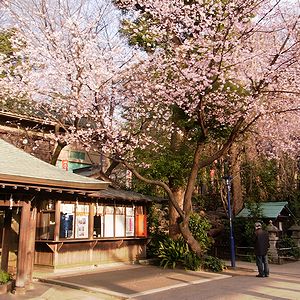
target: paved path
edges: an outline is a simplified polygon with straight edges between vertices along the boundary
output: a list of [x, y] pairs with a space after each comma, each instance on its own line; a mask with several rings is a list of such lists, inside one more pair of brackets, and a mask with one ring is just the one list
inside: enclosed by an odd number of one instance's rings
[[270, 265], [271, 274], [269, 278], [256, 278], [256, 267], [254, 263], [238, 262], [235, 269], [230, 268], [222, 274], [198, 271], [171, 270], [149, 265], [128, 265], [124, 264], [107, 267], [101, 267], [87, 270], [79, 269], [75, 273], [65, 272], [51, 274], [47, 273], [34, 273], [40, 280], [34, 283], [34, 290], [28, 290], [25, 295], [10, 295], [0, 296], [0, 300], [23, 300], [28, 299], [65, 300], [122, 299], [160, 299], [164, 300], [185, 299], [190, 300], [195, 299], [234, 299], [238, 300], [251, 299], [293, 299], [300, 300], [300, 261], [281, 265]]

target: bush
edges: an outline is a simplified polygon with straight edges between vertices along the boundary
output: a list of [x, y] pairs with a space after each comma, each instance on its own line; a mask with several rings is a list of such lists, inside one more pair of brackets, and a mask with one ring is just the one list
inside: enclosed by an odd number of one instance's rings
[[202, 264], [202, 262], [201, 260], [194, 252], [190, 251], [185, 256], [183, 266], [184, 264], [185, 269], [190, 270], [196, 271], [200, 269]]
[[187, 243], [181, 238], [177, 240], [174, 240], [170, 238], [166, 238], [165, 240], [159, 242], [159, 247], [157, 251], [158, 256], [160, 260], [160, 265], [164, 267], [164, 268], [169, 267], [175, 268], [178, 263], [180, 264], [184, 264], [185, 258], [185, 257], [189, 251], [189, 248]]
[[[165, 230], [163, 230], [157, 217], [157, 211], [153, 210], [151, 216], [151, 222], [147, 223], [151, 225], [150, 236], [151, 240], [147, 247], [147, 257], [157, 257], [160, 261], [160, 265], [165, 268], [170, 267], [174, 268], [178, 265], [182, 266], [186, 269], [193, 270], [197, 270], [201, 267], [202, 261], [193, 251], [191, 251], [188, 244], [182, 237], [177, 240], [170, 239]], [[192, 214], [189, 221], [189, 228], [194, 238], [198, 241], [205, 253], [212, 244], [213, 239], [209, 237], [207, 233], [211, 226], [208, 220], [198, 214]]]
[[225, 263], [221, 260], [215, 257], [211, 256], [206, 256], [203, 261], [202, 264], [203, 269], [208, 270], [214, 272], [220, 272], [224, 270], [225, 268]]
[[189, 223], [189, 228], [194, 238], [197, 240], [200, 245], [202, 249], [206, 250], [211, 247], [213, 240], [212, 238], [208, 236], [208, 232], [211, 227], [211, 225], [208, 220], [204, 217], [203, 217], [196, 213], [195, 213], [190, 216]]
[[7, 272], [2, 270], [0, 270], [0, 284], [4, 284], [12, 280], [12, 279], [11, 275]]
[[285, 235], [279, 240], [277, 244], [277, 248], [291, 248], [289, 249], [284, 250], [279, 253], [283, 256], [292, 256], [297, 259], [300, 258], [300, 250], [297, 246], [295, 242], [292, 238]]
[[186, 269], [195, 271], [201, 268], [214, 272], [219, 272], [225, 269], [225, 263], [221, 260], [215, 257], [207, 256], [203, 259], [199, 258], [194, 252], [190, 251], [188, 245], [182, 238], [177, 240], [173, 240], [168, 237], [163, 240], [159, 242], [159, 247], [157, 251], [157, 255], [160, 260], [160, 266], [165, 267], [163, 268], [169, 267], [174, 268], [179, 265], [184, 267]]

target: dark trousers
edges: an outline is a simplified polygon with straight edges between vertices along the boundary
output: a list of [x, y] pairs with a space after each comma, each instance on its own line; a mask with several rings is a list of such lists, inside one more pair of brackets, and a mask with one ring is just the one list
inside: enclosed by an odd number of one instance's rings
[[256, 264], [258, 268], [259, 275], [262, 276], [268, 276], [269, 274], [268, 259], [267, 255], [263, 256], [258, 256], [257, 254], [256, 259]]

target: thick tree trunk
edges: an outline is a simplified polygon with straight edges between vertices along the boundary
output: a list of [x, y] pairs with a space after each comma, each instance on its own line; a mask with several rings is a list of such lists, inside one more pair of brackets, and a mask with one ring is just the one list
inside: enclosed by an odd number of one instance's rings
[[238, 145], [234, 143], [231, 147], [230, 151], [231, 163], [231, 174], [233, 178], [232, 181], [232, 189], [233, 209], [233, 214], [236, 215], [243, 207], [243, 201], [242, 188], [240, 170], [240, 161]]
[[[171, 201], [169, 199], [169, 235], [172, 239], [176, 239], [178, 238], [180, 234], [180, 230], [178, 221], [179, 215]], [[175, 201], [176, 201], [181, 209], [183, 208], [183, 204], [184, 190], [183, 188], [179, 188], [177, 189], [172, 191], [174, 196]]]
[[57, 141], [57, 145], [51, 159], [51, 163], [52, 165], [56, 165], [56, 163], [60, 154], [62, 150], [67, 144], [67, 142], [63, 141]]
[[204, 253], [204, 252], [197, 240], [194, 238], [189, 228], [189, 217], [186, 217], [179, 225], [181, 233], [183, 237], [188, 244], [191, 250], [196, 253], [198, 257], [202, 257]]

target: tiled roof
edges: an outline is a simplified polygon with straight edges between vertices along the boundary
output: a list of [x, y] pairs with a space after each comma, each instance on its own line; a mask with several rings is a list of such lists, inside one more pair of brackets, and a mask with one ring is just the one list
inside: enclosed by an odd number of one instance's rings
[[23, 184], [36, 185], [46, 187], [66, 188], [75, 189], [86, 191], [98, 191], [107, 188], [109, 183], [100, 180], [89, 178], [68, 172], [38, 159], [31, 155], [0, 139], [0, 184], [7, 183], [11, 183], [25, 185]]
[[[289, 202], [261, 202], [258, 207], [261, 211], [263, 219], [264, 218], [277, 218], [280, 214], [284, 208], [288, 203]], [[239, 214], [235, 217], [250, 217], [251, 213], [251, 211], [247, 208], [243, 208]]]
[[96, 197], [100, 199], [107, 199], [124, 200], [133, 201], [152, 202], [160, 202], [165, 201], [167, 200], [156, 197], [144, 195], [133, 191], [120, 190], [112, 188], [108, 187], [110, 188], [105, 189], [93, 194], [91, 194], [91, 196]]

